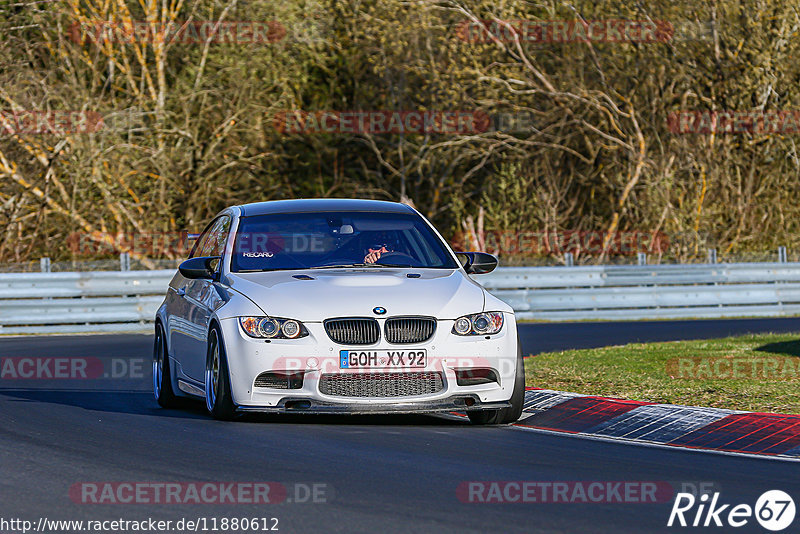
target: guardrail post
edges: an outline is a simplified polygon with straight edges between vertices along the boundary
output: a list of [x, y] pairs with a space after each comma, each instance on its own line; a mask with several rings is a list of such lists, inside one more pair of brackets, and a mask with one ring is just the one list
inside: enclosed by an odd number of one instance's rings
[[120, 271], [130, 271], [130, 257], [129, 253], [120, 253]]
[[779, 246], [778, 249], [778, 262], [781, 263], [786, 263], [787, 261], [787, 254], [786, 247], [784, 246]]
[[711, 264], [716, 264], [717, 262], [717, 250], [715, 249], [708, 249], [708, 263]]
[[564, 254], [565, 266], [571, 267], [574, 266], [574, 257], [572, 253], [568, 252]]
[[49, 257], [42, 257], [40, 260], [40, 271], [43, 273], [50, 273], [51, 271], [51, 261]]
[[637, 261], [638, 265], [647, 265], [647, 254], [643, 252], [638, 252], [637, 255]]

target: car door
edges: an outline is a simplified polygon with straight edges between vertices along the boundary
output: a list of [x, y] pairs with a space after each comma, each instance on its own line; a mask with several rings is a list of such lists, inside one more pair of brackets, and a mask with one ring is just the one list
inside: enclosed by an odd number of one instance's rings
[[[175, 290], [177, 299], [176, 308], [177, 312], [173, 318], [173, 324], [170, 329], [174, 356], [184, 375], [199, 382], [204, 381], [207, 331], [215, 293], [212, 280], [188, 279], [180, 276]], [[202, 234], [189, 257], [213, 256], [221, 255], [229, 232], [231, 219], [228, 215], [223, 215], [214, 220]]]

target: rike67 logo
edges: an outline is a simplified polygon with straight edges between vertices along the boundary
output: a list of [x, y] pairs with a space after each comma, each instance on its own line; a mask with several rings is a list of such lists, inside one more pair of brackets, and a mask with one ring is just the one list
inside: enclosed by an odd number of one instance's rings
[[668, 521], [666, 526], [694, 527], [725, 526], [737, 528], [747, 525], [754, 518], [765, 529], [772, 531], [782, 531], [791, 525], [795, 517], [796, 511], [795, 504], [791, 496], [780, 490], [771, 490], [762, 494], [757, 500], [754, 507], [743, 503], [734, 505], [720, 502], [720, 493], [716, 492], [711, 495], [703, 494], [697, 497], [690, 493], [677, 493]]

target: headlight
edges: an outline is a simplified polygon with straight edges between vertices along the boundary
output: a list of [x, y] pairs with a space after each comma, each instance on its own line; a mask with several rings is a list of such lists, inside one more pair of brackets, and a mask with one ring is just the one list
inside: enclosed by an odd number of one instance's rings
[[472, 329], [472, 323], [468, 317], [461, 317], [455, 321], [454, 328], [455, 333], [461, 335], [468, 335]]
[[309, 334], [300, 322], [292, 319], [288, 319], [269, 317], [249, 317], [239, 317], [239, 321], [242, 328], [247, 335], [254, 338], [271, 339], [293, 339], [307, 336]]
[[500, 312], [485, 312], [482, 313], [459, 317], [455, 322], [452, 332], [457, 335], [467, 336], [468, 335], [483, 335], [496, 334], [502, 329], [503, 323], [503, 314]]
[[278, 333], [280, 329], [280, 325], [273, 319], [268, 317], [266, 318], [262, 318], [257, 324], [256, 329], [256, 333], [259, 334], [257, 337], [263, 337], [270, 338], [275, 337]]
[[291, 339], [298, 337], [301, 331], [300, 325], [297, 321], [293, 320], [287, 320], [282, 324], [281, 329], [282, 334], [286, 337]]

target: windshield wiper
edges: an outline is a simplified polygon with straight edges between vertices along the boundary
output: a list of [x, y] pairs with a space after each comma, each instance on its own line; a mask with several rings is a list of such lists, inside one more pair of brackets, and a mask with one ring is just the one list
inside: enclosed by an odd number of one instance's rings
[[339, 264], [335, 265], [319, 266], [309, 267], [309, 269], [324, 269], [343, 268], [366, 267], [389, 267], [385, 264], [369, 263], [353, 263], [351, 264]]

